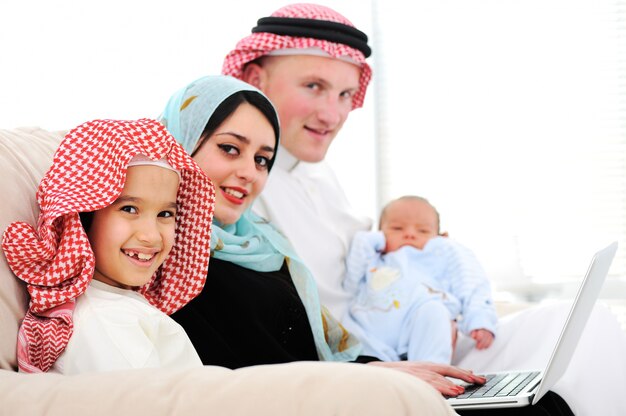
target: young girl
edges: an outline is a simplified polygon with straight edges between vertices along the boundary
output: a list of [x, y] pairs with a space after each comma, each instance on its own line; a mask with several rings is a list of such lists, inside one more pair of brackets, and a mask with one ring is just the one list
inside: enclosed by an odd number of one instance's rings
[[40, 211], [37, 227], [18, 222], [11, 224], [4, 233], [2, 244], [9, 266], [18, 277], [26, 282], [31, 297], [29, 308], [18, 335], [18, 364], [22, 372], [58, 372], [66, 374], [132, 368], [173, 366], [178, 367], [200, 366], [201, 362], [182, 328], [167, 316], [182, 307], [201, 291], [205, 281], [209, 257], [209, 242], [214, 200], [213, 186], [196, 164], [158, 121], [144, 119], [135, 121], [97, 120], [82, 124], [68, 133], [55, 153], [52, 165], [41, 181], [37, 194]]
[[[284, 236], [271, 225], [251, 212], [249, 207], [263, 190], [274, 162], [278, 143], [278, 122], [275, 110], [262, 93], [250, 85], [229, 77], [205, 77], [194, 82], [181, 90], [171, 98], [161, 118], [170, 131], [192, 155], [217, 188], [216, 206], [213, 230], [210, 278], [201, 294], [172, 316], [185, 328], [204, 364], [217, 365], [233, 368], [255, 365], [307, 360], [338, 361], [352, 361], [358, 358], [361, 346], [320, 304], [315, 284], [309, 271], [299, 259]], [[441, 375], [448, 375], [474, 382], [484, 380], [466, 371], [447, 366], [418, 363], [397, 363], [398, 369], [422, 377], [445, 394], [458, 394], [460, 389]], [[363, 357], [363, 361], [374, 359]]]

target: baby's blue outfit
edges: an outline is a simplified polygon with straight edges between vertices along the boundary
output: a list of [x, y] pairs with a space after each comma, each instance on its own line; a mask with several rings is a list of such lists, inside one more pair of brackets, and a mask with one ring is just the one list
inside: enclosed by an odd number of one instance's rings
[[385, 237], [381, 231], [371, 232], [360, 232], [356, 234], [347, 257], [347, 273], [343, 283], [345, 289], [354, 294], [343, 324], [362, 341], [364, 348], [363, 354], [375, 356], [385, 361], [396, 361], [405, 357], [409, 360], [450, 363], [452, 352], [451, 320], [457, 319], [459, 330], [468, 335], [473, 329], [486, 329], [495, 334], [497, 317], [491, 296], [490, 284], [483, 269], [471, 251], [458, 243], [443, 237], [436, 237], [428, 241], [423, 250], [410, 246], [405, 246], [393, 252], [385, 254], [381, 253], [385, 246]]

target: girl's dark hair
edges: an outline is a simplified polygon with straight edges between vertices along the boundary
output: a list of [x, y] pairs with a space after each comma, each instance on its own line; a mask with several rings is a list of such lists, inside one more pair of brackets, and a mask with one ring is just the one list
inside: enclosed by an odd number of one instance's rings
[[[204, 143], [223, 122], [244, 102], [248, 103], [256, 108], [261, 112], [271, 125], [274, 131], [276, 142], [276, 149], [278, 145], [280, 130], [278, 117], [274, 108], [270, 101], [263, 95], [255, 91], [249, 91], [239, 91], [233, 94], [226, 99], [218, 106], [209, 119], [201, 136], [200, 143], [193, 152], [192, 157], [202, 147]], [[275, 160], [276, 151], [274, 155], [267, 165], [270, 170]]]
[[91, 226], [93, 219], [94, 213], [93, 211], [91, 212], [80, 212], [79, 215], [81, 223], [85, 231], [85, 232], [89, 232], [89, 230]]

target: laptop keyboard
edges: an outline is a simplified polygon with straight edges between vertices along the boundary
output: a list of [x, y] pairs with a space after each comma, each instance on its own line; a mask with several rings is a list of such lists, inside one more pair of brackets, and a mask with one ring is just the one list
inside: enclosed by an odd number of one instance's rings
[[488, 381], [483, 385], [470, 385], [465, 387], [465, 393], [455, 397], [458, 399], [465, 398], [513, 396], [517, 394], [527, 386], [540, 372], [523, 372], [518, 373], [490, 374], [484, 376]]

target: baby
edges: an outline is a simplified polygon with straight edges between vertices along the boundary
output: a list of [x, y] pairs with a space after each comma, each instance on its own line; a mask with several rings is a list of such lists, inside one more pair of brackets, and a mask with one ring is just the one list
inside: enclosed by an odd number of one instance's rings
[[466, 248], [447, 238], [447, 233], [440, 233], [439, 213], [426, 199], [415, 196], [405, 196], [391, 202], [383, 209], [380, 219], [380, 232], [359, 232], [355, 236], [347, 258], [347, 273], [342, 285], [353, 295], [345, 325], [360, 338], [364, 345], [364, 353], [388, 361], [402, 359], [437, 362], [449, 364], [452, 358], [457, 323], [460, 330], [474, 339], [478, 349], [488, 348], [494, 340], [497, 317], [492, 301], [489, 281], [475, 256]]

